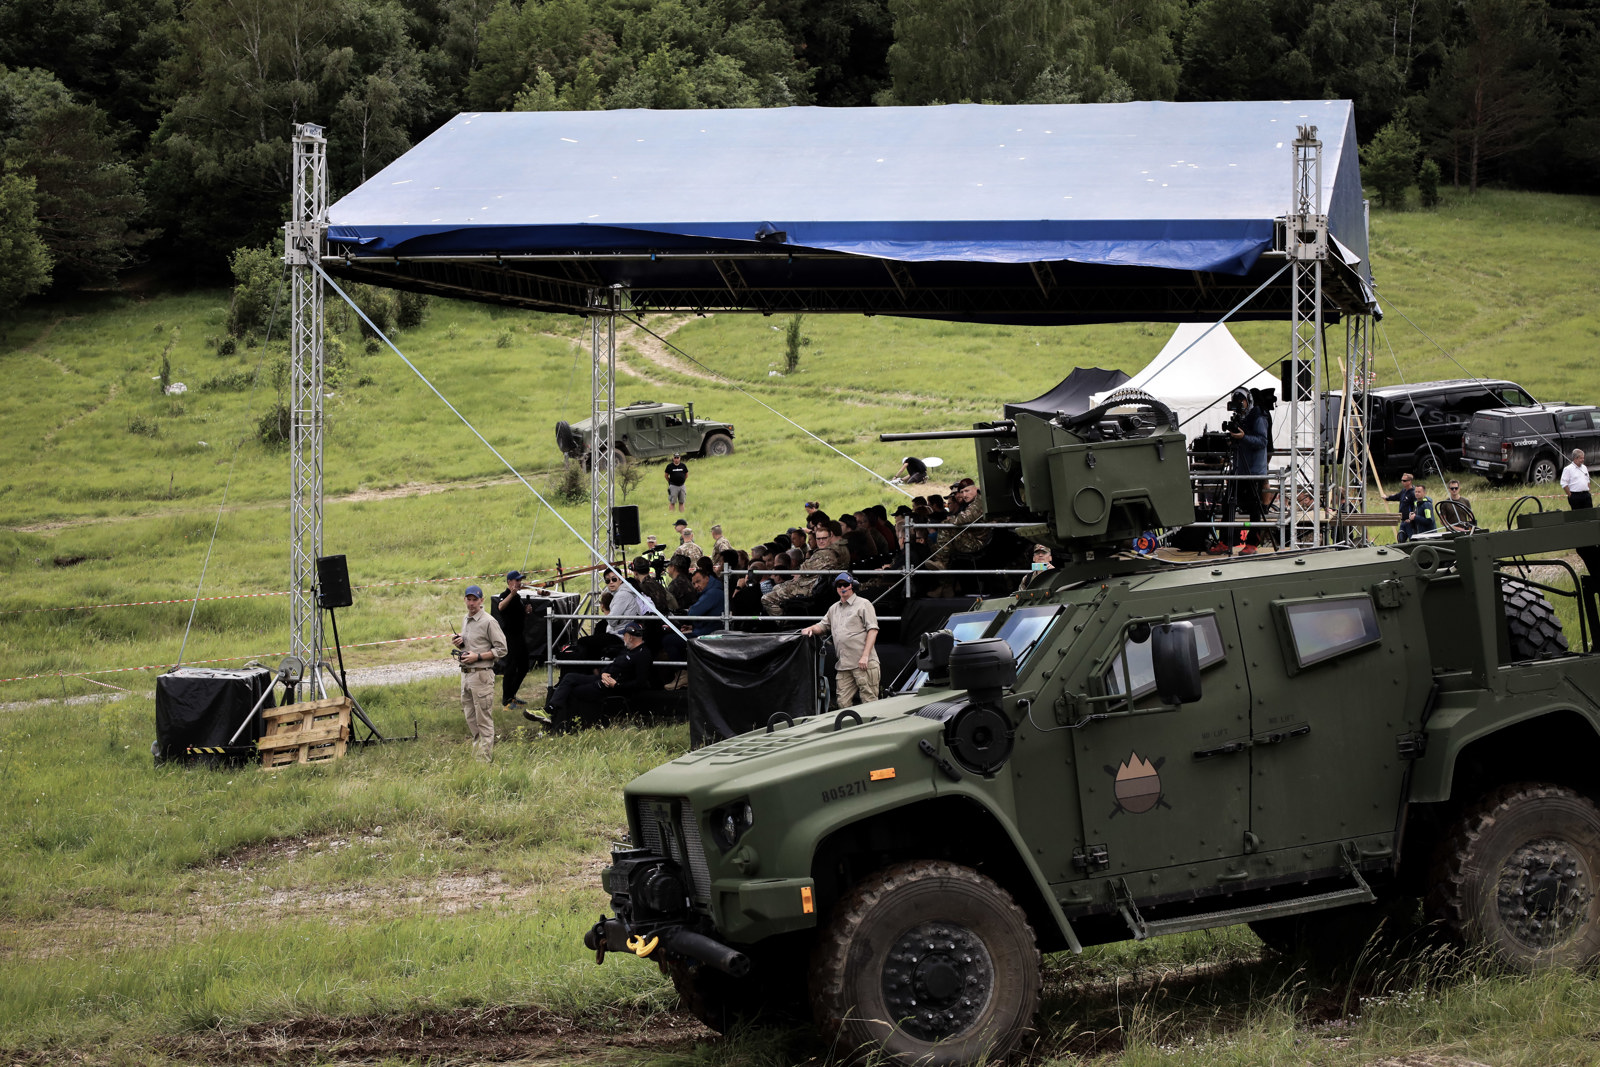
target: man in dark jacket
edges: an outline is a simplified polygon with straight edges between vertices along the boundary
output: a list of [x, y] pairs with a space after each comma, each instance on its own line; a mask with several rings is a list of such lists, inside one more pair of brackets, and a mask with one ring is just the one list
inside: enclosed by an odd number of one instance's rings
[[[1271, 442], [1267, 413], [1254, 404], [1249, 391], [1241, 388], [1233, 391], [1228, 406], [1234, 414], [1234, 428], [1230, 431], [1234, 452], [1233, 474], [1238, 475], [1266, 476], [1268, 470]], [[1256, 524], [1264, 522], [1262, 497], [1265, 486], [1264, 476], [1234, 481], [1236, 504], [1228, 519], [1241, 510]], [[1255, 553], [1259, 544], [1259, 536], [1253, 528], [1238, 538], [1242, 554]]]
[[[644, 628], [639, 621], [630, 621], [620, 629], [624, 650], [599, 675], [572, 673], [565, 676], [551, 693], [549, 701], [549, 730], [554, 733], [569, 733], [583, 727], [603, 725], [603, 702], [605, 697], [650, 689], [652, 683], [650, 673], [653, 657], [644, 643]], [[525, 711], [525, 716], [535, 721], [541, 720]]]
[[502, 708], [507, 711], [526, 706], [526, 702], [516, 696], [529, 670], [529, 659], [525, 623], [532, 610], [532, 604], [520, 595], [524, 574], [514, 569], [506, 575], [507, 588], [492, 602], [491, 615], [500, 625], [505, 637], [508, 649], [503, 668], [503, 685]]

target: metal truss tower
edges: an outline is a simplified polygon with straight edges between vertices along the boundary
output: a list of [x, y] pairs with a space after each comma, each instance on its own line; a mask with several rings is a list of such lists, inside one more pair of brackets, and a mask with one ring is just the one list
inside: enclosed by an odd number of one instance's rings
[[[1368, 313], [1346, 315], [1346, 335], [1343, 394], [1338, 434], [1339, 480], [1331, 505], [1340, 513], [1366, 511], [1366, 489], [1369, 460], [1368, 411], [1370, 404], [1367, 394], [1372, 385], [1371, 350], [1372, 317]], [[1361, 531], [1353, 529], [1344, 532], [1346, 538]]]
[[[620, 285], [606, 289], [592, 289], [590, 297], [591, 350], [592, 354], [590, 483], [591, 517], [590, 543], [609, 561], [614, 555], [611, 520], [615, 482], [615, 441], [614, 437], [615, 395], [616, 323], [623, 296]], [[605, 582], [603, 572], [591, 570], [590, 593], [596, 597]]]
[[291, 218], [285, 225], [284, 261], [291, 273], [290, 447], [290, 653], [304, 660], [313, 689], [320, 690], [320, 665], [323, 646], [321, 620], [314, 593], [316, 559], [323, 554], [323, 514], [324, 288], [315, 267], [322, 253], [327, 226], [326, 140], [320, 127], [302, 123], [293, 136], [293, 193]]
[[1293, 190], [1290, 210], [1285, 220], [1285, 248], [1291, 266], [1291, 309], [1292, 335], [1288, 405], [1291, 430], [1289, 471], [1285, 486], [1288, 502], [1280, 501], [1280, 509], [1288, 515], [1288, 544], [1293, 547], [1313, 547], [1323, 542], [1319, 508], [1324, 504], [1322, 462], [1323, 266], [1329, 251], [1328, 222], [1321, 203], [1321, 142], [1316, 137], [1316, 126], [1300, 126], [1292, 148]]

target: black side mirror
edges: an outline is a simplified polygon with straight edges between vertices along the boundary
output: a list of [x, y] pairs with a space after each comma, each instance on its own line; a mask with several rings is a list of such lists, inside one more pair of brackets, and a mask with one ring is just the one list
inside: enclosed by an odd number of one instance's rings
[[1153, 670], [1158, 696], [1166, 704], [1185, 704], [1201, 699], [1200, 667], [1197, 640], [1193, 624], [1188, 621], [1155, 625], [1151, 629]]

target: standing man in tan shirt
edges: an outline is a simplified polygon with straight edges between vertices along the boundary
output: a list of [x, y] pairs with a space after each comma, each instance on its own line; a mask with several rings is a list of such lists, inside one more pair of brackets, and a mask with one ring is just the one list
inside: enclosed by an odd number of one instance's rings
[[833, 581], [840, 601], [831, 606], [823, 620], [805, 628], [800, 632], [814, 636], [832, 633], [837, 654], [836, 683], [838, 706], [843, 708], [876, 700], [880, 692], [881, 668], [874, 648], [880, 627], [871, 601], [858, 595], [856, 582], [848, 572], [840, 572]]
[[500, 625], [483, 608], [483, 591], [478, 585], [470, 585], [465, 591], [466, 614], [459, 633], [453, 637], [462, 672], [461, 695], [463, 712], [476, 757], [486, 762], [491, 762], [495, 736], [493, 714], [493, 667], [495, 659], [506, 655], [509, 648]]

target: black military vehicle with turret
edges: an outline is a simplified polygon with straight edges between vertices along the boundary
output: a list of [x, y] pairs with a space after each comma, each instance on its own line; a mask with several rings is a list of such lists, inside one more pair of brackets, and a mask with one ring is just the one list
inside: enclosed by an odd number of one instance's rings
[[1334, 952], [1361, 945], [1384, 917], [1430, 919], [1451, 937], [1514, 970], [1592, 962], [1600, 953], [1600, 665], [1587, 631], [1570, 647], [1537, 575], [1571, 572], [1569, 552], [1600, 559], [1600, 511], [1528, 514], [1510, 531], [1435, 536], [1396, 546], [1322, 549], [1184, 564], [1122, 552], [1139, 531], [1193, 521], [1184, 437], [1156, 402], [1045, 419], [1026, 414], [973, 430], [990, 510], [1034, 519], [1025, 534], [1067, 558], [1048, 583], [981, 603], [922, 640], [920, 688], [827, 716], [787, 719], [692, 752], [642, 775], [625, 788], [630, 841], [615, 846], [602, 882], [614, 912], [586, 935], [587, 948], [658, 962], [697, 1016], [718, 1029], [755, 1012], [809, 1011], [834, 1049], [876, 1051], [904, 1064], [962, 1064], [1003, 1058], [1031, 1027], [1040, 996], [1040, 953], [1247, 922], [1268, 945]]

